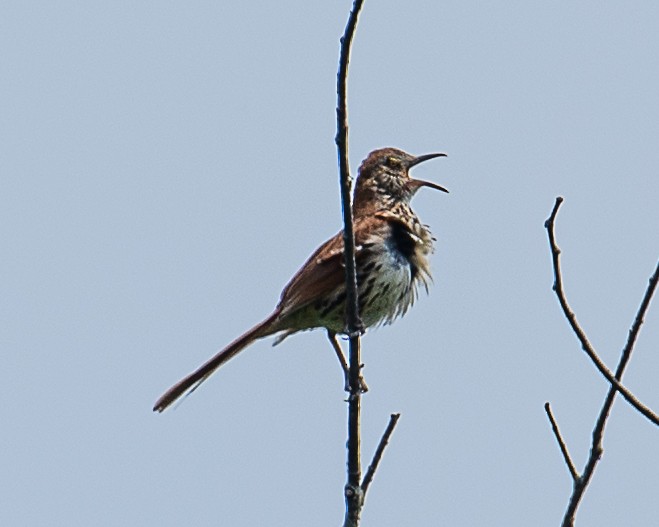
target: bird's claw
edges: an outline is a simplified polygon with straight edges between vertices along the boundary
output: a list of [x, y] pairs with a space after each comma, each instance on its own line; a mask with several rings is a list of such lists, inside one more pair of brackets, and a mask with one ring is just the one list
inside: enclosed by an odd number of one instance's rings
[[[369, 391], [368, 385], [366, 383], [363, 376], [360, 374], [358, 385], [356, 392], [360, 394], [363, 394]], [[348, 374], [346, 374], [345, 379], [344, 390], [352, 395], [353, 392]]]

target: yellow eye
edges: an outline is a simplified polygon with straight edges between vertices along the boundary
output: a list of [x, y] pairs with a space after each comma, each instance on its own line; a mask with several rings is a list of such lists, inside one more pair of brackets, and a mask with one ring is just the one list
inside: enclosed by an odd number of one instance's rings
[[400, 165], [400, 161], [397, 157], [391, 156], [390, 155], [387, 159], [387, 164], [392, 167], [396, 167]]

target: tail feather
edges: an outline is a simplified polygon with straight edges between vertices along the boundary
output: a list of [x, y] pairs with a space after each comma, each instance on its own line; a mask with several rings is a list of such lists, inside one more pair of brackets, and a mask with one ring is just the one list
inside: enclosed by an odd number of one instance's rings
[[275, 333], [277, 330], [272, 327], [278, 313], [276, 312], [265, 320], [246, 332], [231, 343], [196, 370], [181, 380], [164, 393], [156, 402], [152, 411], [162, 412], [182, 396], [191, 394], [209, 377], [222, 365], [236, 355], [255, 340]]

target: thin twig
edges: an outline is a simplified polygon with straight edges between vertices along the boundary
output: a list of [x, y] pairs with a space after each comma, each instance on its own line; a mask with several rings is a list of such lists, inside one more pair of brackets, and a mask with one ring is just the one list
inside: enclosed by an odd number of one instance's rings
[[365, 498], [369, 486], [378, 467], [385, 449], [393, 432], [400, 417], [399, 413], [391, 414], [389, 422], [381, 438], [365, 476], [361, 486]]
[[577, 321], [576, 316], [568, 304], [563, 288], [560, 264], [560, 251], [555, 240], [554, 229], [555, 219], [563, 198], [557, 197], [552, 213], [545, 223], [545, 227], [548, 232], [549, 241], [552, 253], [552, 257], [555, 280], [553, 288], [557, 296], [562, 309], [573, 331], [579, 340], [583, 349], [600, 372], [607, 380], [631, 405], [652, 422], [659, 427], [659, 416], [641, 402], [624, 386], [614, 376], [597, 354], [595, 350]]
[[547, 415], [552, 427], [552, 430], [557, 441], [565, 462], [572, 477], [575, 482], [579, 479], [579, 475], [571, 458], [565, 442], [562, 437], [557, 423], [553, 415], [551, 408], [550, 403], [546, 402], [544, 407]]
[[[605, 426], [613, 404], [617, 388], [611, 384], [593, 431], [590, 454], [582, 476], [575, 482], [565, 515], [562, 523], [563, 527], [572, 527], [574, 524], [577, 508], [594, 473], [595, 468], [603, 452], [603, 438]], [[629, 361], [644, 318], [659, 282], [659, 261], [655, 270], [649, 281], [645, 294], [631, 328], [615, 374], [616, 379], [620, 380]]]
[[335, 140], [337, 146], [341, 188], [341, 198], [344, 226], [344, 250], [346, 277], [346, 330], [351, 337], [359, 335], [363, 328], [359, 315], [359, 308], [355, 258], [353, 219], [351, 201], [352, 180], [349, 172], [348, 149], [347, 86], [348, 67], [352, 40], [355, 32], [359, 13], [364, 0], [355, 0], [341, 41], [339, 65], [337, 76], [337, 132]]
[[353, 221], [351, 202], [351, 191], [352, 183], [349, 171], [348, 150], [347, 89], [348, 66], [351, 46], [363, 0], [355, 0], [341, 41], [339, 65], [337, 76], [337, 132], [335, 140], [337, 146], [341, 188], [341, 197], [344, 225], [344, 246], [346, 281], [346, 330], [350, 337], [349, 358], [349, 375], [350, 395], [348, 403], [347, 477], [347, 482], [344, 489], [346, 508], [344, 527], [358, 527], [363, 502], [363, 492], [360, 485], [361, 474], [360, 453], [360, 376], [361, 362], [359, 337], [364, 327], [359, 316], [359, 305], [356, 272]]

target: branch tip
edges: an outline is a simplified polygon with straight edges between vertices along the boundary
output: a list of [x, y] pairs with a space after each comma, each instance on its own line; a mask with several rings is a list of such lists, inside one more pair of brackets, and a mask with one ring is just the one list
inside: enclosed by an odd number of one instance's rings
[[374, 454], [373, 458], [362, 483], [361, 487], [365, 496], [371, 482], [378, 467], [385, 449], [395, 428], [400, 417], [400, 413], [392, 413], [389, 422], [382, 436]]
[[557, 423], [552, 412], [551, 407], [549, 402], [546, 402], [544, 407], [552, 428], [553, 433], [555, 437], [567, 467], [574, 482], [579, 481], [579, 474], [572, 460], [564, 440], [561, 434]]

